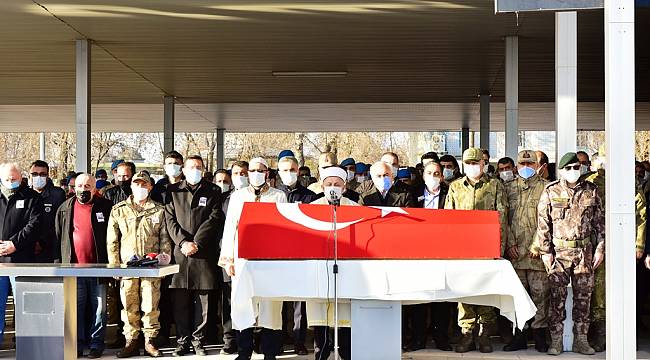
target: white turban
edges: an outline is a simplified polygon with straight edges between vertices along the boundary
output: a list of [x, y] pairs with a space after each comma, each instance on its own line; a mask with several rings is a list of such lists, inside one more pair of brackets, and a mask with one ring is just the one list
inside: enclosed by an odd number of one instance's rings
[[324, 168], [320, 170], [320, 180], [322, 181], [329, 177], [337, 177], [341, 178], [344, 182], [347, 180], [347, 171], [337, 166], [329, 166], [331, 167]]

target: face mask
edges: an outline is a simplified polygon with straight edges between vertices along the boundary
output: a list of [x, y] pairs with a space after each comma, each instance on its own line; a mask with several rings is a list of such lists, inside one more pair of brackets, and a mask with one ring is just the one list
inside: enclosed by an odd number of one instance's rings
[[646, 181], [650, 179], [650, 171], [645, 171], [644, 174], [644, 180], [646, 180]]
[[263, 186], [266, 182], [266, 173], [253, 172], [249, 172], [249, 181], [251, 186], [258, 188]]
[[343, 191], [340, 187], [334, 186], [328, 186], [323, 188], [324, 193], [327, 200], [331, 203], [335, 203], [339, 202], [342, 197], [342, 193]]
[[478, 178], [481, 174], [480, 164], [472, 165], [470, 165], [466, 164], [465, 167], [465, 174], [470, 178], [474, 179]]
[[365, 176], [356, 176], [356, 181], [360, 183], [361, 183], [367, 180], [367, 177]]
[[227, 183], [218, 183], [217, 185], [221, 190], [222, 193], [226, 193], [230, 191], [231, 189], [231, 185]]
[[353, 180], [355, 177], [355, 172], [353, 171], [347, 170], [347, 180], [348, 182]]
[[202, 170], [196, 169], [184, 169], [183, 172], [185, 176], [187, 182], [191, 185], [195, 185], [199, 183], [201, 181], [202, 177]]
[[567, 182], [572, 184], [577, 182], [581, 175], [580, 170], [564, 170], [563, 168], [562, 172], [562, 176]]
[[304, 176], [300, 176], [298, 180], [303, 187], [308, 187], [310, 184], [310, 176], [306, 175], [302, 175]]
[[433, 176], [425, 175], [424, 177], [425, 185], [426, 185], [428, 189], [432, 189], [434, 190], [439, 188], [440, 184], [440, 178]]
[[178, 177], [181, 173], [181, 165], [175, 164], [166, 164], [165, 166], [164, 164], [164, 169], [167, 176], [172, 177]]
[[127, 181], [122, 181], [116, 182], [116, 184], [124, 189], [130, 188], [131, 182], [131, 180], [125, 180]]
[[536, 172], [533, 168], [526, 166], [523, 167], [518, 170], [519, 175], [523, 178], [526, 179], [527, 179], [531, 177], [536, 174]]
[[42, 189], [46, 186], [47, 182], [47, 177], [37, 176], [36, 176], [31, 179], [32, 187], [35, 189]]
[[579, 170], [581, 175], [582, 175], [586, 174], [589, 170], [589, 167], [586, 165], [581, 165]]
[[443, 172], [444, 179], [448, 181], [449, 180], [453, 179], [454, 175], [454, 170], [452, 169], [445, 168], [444, 167]]
[[79, 202], [83, 204], [87, 204], [91, 200], [92, 196], [90, 191], [88, 190], [76, 190], [75, 193], [75, 195]]
[[514, 175], [512, 171], [508, 170], [506, 171], [501, 171], [499, 174], [500, 178], [505, 182], [508, 182], [513, 180], [514, 179]]
[[397, 173], [398, 175], [399, 168], [395, 166], [392, 166], [393, 176], [393, 178], [397, 178]]
[[239, 189], [244, 188], [248, 186], [248, 177], [246, 176], [233, 176], [232, 179], [233, 182], [233, 186], [237, 189]]
[[387, 176], [383, 177], [373, 177], [372, 179], [373, 183], [377, 189], [381, 192], [383, 192], [388, 191], [391, 187], [392, 183], [392, 179], [391, 179]]
[[485, 165], [483, 169], [483, 173], [488, 174], [489, 166], [487, 165]]
[[6, 188], [10, 190], [15, 190], [19, 188], [21, 183], [20, 181], [11, 182], [9, 181], [2, 180], [2, 185]]
[[139, 202], [145, 200], [148, 196], [149, 192], [147, 188], [137, 187], [132, 187], [132, 192], [134, 199], [134, 201]]
[[296, 172], [290, 172], [283, 171], [281, 172], [280, 173], [280, 177], [282, 181], [283, 184], [287, 186], [292, 186], [297, 183], [298, 175]]

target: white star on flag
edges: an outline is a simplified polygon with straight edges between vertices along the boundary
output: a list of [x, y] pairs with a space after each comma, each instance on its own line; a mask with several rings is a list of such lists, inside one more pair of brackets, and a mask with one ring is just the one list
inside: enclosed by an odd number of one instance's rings
[[393, 212], [405, 215], [408, 215], [408, 212], [403, 209], [399, 207], [394, 207], [374, 206], [369, 206], [369, 207], [381, 210], [382, 211], [381, 215], [381, 219], [382, 218]]

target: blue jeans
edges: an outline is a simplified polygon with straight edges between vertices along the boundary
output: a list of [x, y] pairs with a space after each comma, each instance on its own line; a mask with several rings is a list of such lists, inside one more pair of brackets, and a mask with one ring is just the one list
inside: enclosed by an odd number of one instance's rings
[[107, 317], [106, 316], [106, 285], [100, 283], [98, 278], [77, 278], [77, 335], [78, 351], [88, 348], [103, 351], [105, 347], [104, 341], [105, 337]]
[[14, 296], [14, 303], [15, 301], [15, 297], [16, 279], [14, 276], [10, 277], [6, 276], [0, 276], [0, 345], [2, 342], [2, 335], [4, 334], [5, 324], [5, 320], [6, 306], [9, 293], [10, 285]]

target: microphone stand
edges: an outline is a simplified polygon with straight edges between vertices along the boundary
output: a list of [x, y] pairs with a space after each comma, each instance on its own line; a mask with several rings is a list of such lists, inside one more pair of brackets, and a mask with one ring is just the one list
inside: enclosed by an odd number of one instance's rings
[[334, 360], [339, 360], [339, 332], [338, 309], [338, 305], [339, 301], [338, 296], [338, 250], [337, 227], [337, 208], [340, 204], [340, 200], [336, 200], [338, 201], [333, 202], [333, 220], [334, 242], [334, 263], [333, 267], [334, 281], [334, 298], [335, 302], [334, 321], [335, 321], [334, 328]]

